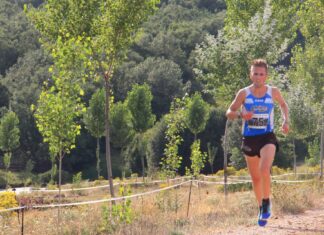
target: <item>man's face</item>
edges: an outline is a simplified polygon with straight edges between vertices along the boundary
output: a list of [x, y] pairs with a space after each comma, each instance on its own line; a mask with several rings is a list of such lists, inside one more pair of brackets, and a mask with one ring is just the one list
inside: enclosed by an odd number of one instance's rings
[[250, 72], [250, 78], [253, 83], [254, 86], [258, 88], [263, 86], [264, 85], [267, 78], [267, 72], [265, 68], [263, 67], [252, 66]]

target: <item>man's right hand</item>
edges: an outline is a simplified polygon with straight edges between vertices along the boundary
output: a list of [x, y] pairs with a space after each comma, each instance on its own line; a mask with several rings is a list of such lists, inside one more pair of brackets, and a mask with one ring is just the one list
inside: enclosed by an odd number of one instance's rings
[[241, 115], [242, 119], [246, 120], [250, 120], [252, 118], [253, 114], [253, 112], [247, 111], [243, 109], [241, 113]]

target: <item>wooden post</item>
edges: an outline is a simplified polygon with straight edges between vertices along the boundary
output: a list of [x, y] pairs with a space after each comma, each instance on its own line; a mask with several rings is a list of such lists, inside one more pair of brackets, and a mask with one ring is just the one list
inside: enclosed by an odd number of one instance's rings
[[229, 121], [228, 119], [227, 119], [225, 127], [224, 140], [223, 142], [224, 146], [224, 164], [223, 168], [224, 172], [224, 192], [226, 198], [227, 196], [227, 172], [228, 156], [227, 139], [227, 132]]
[[191, 197], [191, 193], [193, 180], [191, 179], [189, 192], [189, 196], [187, 210], [187, 217], [188, 219], [189, 211]]
[[22, 208], [21, 212], [22, 216], [21, 230], [21, 235], [25, 234], [24, 233], [24, 212], [25, 208]]

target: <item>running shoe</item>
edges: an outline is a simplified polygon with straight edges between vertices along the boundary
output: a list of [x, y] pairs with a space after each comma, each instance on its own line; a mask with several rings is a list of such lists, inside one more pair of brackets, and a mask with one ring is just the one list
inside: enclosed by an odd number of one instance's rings
[[261, 205], [259, 209], [258, 220], [258, 225], [262, 227], [263, 227], [267, 224], [267, 220], [262, 218], [262, 214], [263, 208]]
[[271, 214], [271, 205], [270, 201], [266, 202], [263, 201], [262, 204], [262, 206], [261, 219], [264, 219], [265, 220], [270, 218]]

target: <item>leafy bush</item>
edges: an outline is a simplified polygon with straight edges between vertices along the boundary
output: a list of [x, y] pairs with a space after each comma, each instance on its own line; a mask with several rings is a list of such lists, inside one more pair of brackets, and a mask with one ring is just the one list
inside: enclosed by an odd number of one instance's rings
[[[131, 207], [131, 201], [130, 199], [126, 199], [121, 202], [117, 204], [112, 205], [111, 207], [104, 205], [102, 208], [102, 218], [101, 225], [99, 228], [99, 232], [106, 232], [110, 233], [116, 230], [118, 227], [123, 225], [132, 223], [132, 222], [134, 218], [134, 214]], [[119, 188], [119, 195], [122, 196], [127, 196], [131, 195], [131, 190], [129, 186], [127, 187], [123, 185], [122, 184]]]
[[272, 166], [271, 171], [273, 176], [274, 175], [279, 175], [287, 173], [288, 172], [284, 169], [280, 168], [277, 166]]
[[[48, 171], [47, 171], [38, 175], [38, 183], [45, 185], [51, 181], [51, 170], [50, 170]], [[63, 171], [62, 169], [62, 184], [69, 182], [71, 182], [71, 178], [72, 178], [70, 174], [66, 171]], [[57, 182], [58, 180], [58, 172], [57, 172], [54, 178]]]
[[[243, 183], [229, 184], [227, 186], [227, 191], [230, 192], [237, 192], [248, 191], [252, 190], [252, 184], [249, 182], [241, 182]], [[224, 185], [219, 185], [218, 188], [217, 188], [219, 192], [224, 192]]]
[[[16, 194], [13, 192], [2, 192], [4, 193], [0, 193], [0, 210], [11, 208], [18, 207], [18, 203], [16, 199]], [[14, 212], [9, 212], [7, 213], [1, 213], [1, 216], [7, 217], [10, 216], [14, 214]]]

